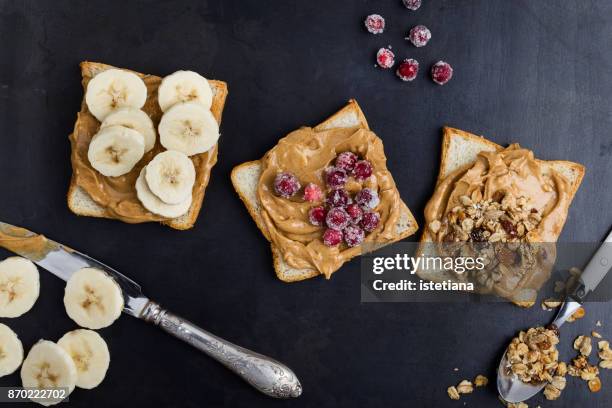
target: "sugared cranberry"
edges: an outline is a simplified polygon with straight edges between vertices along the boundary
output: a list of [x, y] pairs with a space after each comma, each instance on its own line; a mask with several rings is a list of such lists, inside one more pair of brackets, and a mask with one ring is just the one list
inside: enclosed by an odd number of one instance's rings
[[379, 223], [380, 219], [380, 215], [378, 213], [374, 212], [365, 212], [362, 219], [360, 223], [360, 225], [365, 231], [370, 232], [374, 231], [377, 227]]
[[324, 224], [326, 215], [326, 211], [324, 207], [322, 206], [318, 206], [310, 209], [308, 214], [310, 223], [313, 225], [317, 226], [321, 226]]
[[340, 189], [332, 190], [328, 195], [326, 202], [330, 207], [345, 207], [350, 204], [352, 200], [346, 190]]
[[326, 182], [329, 187], [333, 189], [338, 189], [344, 187], [347, 181], [348, 177], [346, 171], [338, 167], [330, 167], [326, 169], [325, 174], [326, 178]]
[[384, 69], [390, 68], [394, 65], [395, 61], [395, 55], [390, 49], [386, 48], [380, 48], [377, 53], [376, 60], [378, 66]]
[[404, 81], [411, 81], [415, 79], [418, 73], [419, 65], [418, 61], [414, 59], [405, 59], [399, 66], [396, 72], [397, 76]]
[[361, 207], [356, 203], [354, 203], [347, 206], [346, 210], [349, 215], [351, 219], [351, 223], [354, 224], [358, 224], [361, 220], [363, 215], [363, 211]]
[[364, 22], [365, 26], [370, 33], [375, 34], [379, 34], [383, 32], [385, 27], [385, 19], [380, 15], [376, 14], [372, 14], [367, 16]]
[[344, 170], [349, 173], [353, 170], [358, 159], [357, 155], [349, 151], [343, 152], [338, 155], [335, 161], [335, 166]]
[[285, 198], [289, 198], [296, 194], [300, 190], [301, 186], [298, 179], [291, 173], [287, 172], [283, 172], [276, 175], [274, 182], [274, 187], [276, 194], [280, 196]]
[[359, 227], [355, 225], [350, 225], [345, 228], [343, 232], [344, 240], [349, 247], [354, 247], [361, 244], [365, 238], [365, 234], [364, 230]]
[[342, 230], [348, 226], [350, 222], [350, 217], [344, 208], [333, 208], [328, 211], [326, 218], [326, 223], [329, 228], [337, 230]]
[[426, 45], [431, 38], [431, 33], [429, 29], [423, 25], [417, 25], [412, 28], [409, 33], [409, 37], [408, 38], [415, 47], [422, 47]]
[[376, 207], [380, 201], [377, 192], [368, 188], [364, 188], [355, 195], [355, 199], [356, 203], [363, 207], [368, 209], [372, 209]]
[[421, 5], [422, 1], [423, 0], [402, 0], [405, 7], [413, 11], [417, 10]]
[[326, 246], [331, 247], [339, 245], [342, 241], [343, 237], [343, 235], [342, 231], [333, 229], [330, 228], [325, 231], [323, 235], [323, 242]]
[[432, 66], [431, 73], [432, 78], [434, 82], [440, 85], [444, 85], [452, 78], [453, 74], [453, 68], [447, 63], [443, 61], [439, 61]]
[[354, 177], [358, 180], [364, 180], [371, 176], [372, 174], [372, 166], [370, 162], [366, 160], [361, 160], [356, 163], [353, 173]]
[[323, 197], [323, 193], [321, 189], [318, 185], [313, 183], [310, 183], [305, 187], [304, 192], [304, 200], [310, 202], [316, 202], [321, 201]]

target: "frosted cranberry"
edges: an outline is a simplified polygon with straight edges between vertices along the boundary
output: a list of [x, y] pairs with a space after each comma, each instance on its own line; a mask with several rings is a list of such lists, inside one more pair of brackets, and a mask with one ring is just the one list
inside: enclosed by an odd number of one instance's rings
[[342, 231], [332, 229], [328, 229], [324, 232], [323, 237], [323, 242], [326, 246], [331, 247], [339, 245], [342, 241], [343, 237], [343, 235]]
[[390, 49], [386, 48], [380, 48], [377, 53], [376, 60], [378, 66], [384, 69], [390, 68], [394, 65], [395, 61], [395, 55]]
[[431, 67], [431, 75], [434, 82], [440, 85], [444, 85], [452, 78], [453, 74], [453, 68], [447, 63], [443, 61], [439, 61]]
[[310, 223], [313, 225], [317, 226], [321, 226], [324, 224], [326, 216], [326, 212], [324, 207], [322, 206], [318, 206], [310, 209], [308, 214]]
[[310, 183], [305, 187], [304, 192], [304, 200], [310, 202], [316, 202], [321, 201], [323, 197], [323, 193], [321, 189], [318, 185], [313, 183]]
[[396, 72], [397, 76], [404, 81], [411, 81], [415, 79], [418, 73], [419, 68], [419, 64], [417, 60], [413, 59], [405, 59], [399, 66]]
[[374, 231], [377, 227], [380, 221], [380, 216], [378, 213], [374, 212], [365, 212], [362, 219], [360, 223], [360, 225], [365, 231], [370, 232]]
[[426, 45], [431, 38], [431, 32], [426, 26], [422, 25], [417, 25], [410, 30], [408, 39], [410, 40], [415, 47], [422, 47]]
[[346, 191], [342, 189], [333, 190], [328, 194], [326, 202], [330, 207], [345, 207], [350, 204], [352, 200]]
[[377, 192], [368, 188], [364, 188], [355, 195], [355, 199], [356, 203], [363, 207], [368, 209], [372, 209], [376, 207], [380, 201]]
[[349, 151], [343, 152], [338, 155], [335, 161], [335, 166], [346, 171], [348, 174], [353, 170], [356, 163], [358, 159], [357, 155]]
[[326, 182], [328, 186], [333, 189], [338, 189], [344, 187], [347, 181], [348, 177], [346, 171], [340, 168], [336, 167], [330, 167], [326, 169]]
[[300, 190], [301, 186], [296, 176], [291, 173], [287, 172], [277, 174], [275, 178], [274, 183], [274, 187], [276, 194], [280, 196], [285, 198], [289, 198], [296, 194]]
[[349, 215], [351, 219], [351, 223], [354, 224], [358, 224], [361, 220], [363, 215], [363, 211], [361, 207], [356, 203], [347, 205], [346, 210]]
[[375, 34], [379, 34], [383, 32], [385, 27], [385, 19], [380, 15], [376, 14], [368, 15], [364, 22], [365, 26], [370, 33]]
[[346, 211], [342, 208], [333, 208], [328, 211], [326, 218], [326, 223], [329, 228], [337, 230], [342, 230], [348, 226], [350, 222], [350, 217]]
[[365, 232], [359, 227], [355, 225], [350, 225], [345, 228], [343, 232], [344, 240], [349, 247], [354, 247], [361, 244], [365, 237]]
[[422, 3], [422, 0], [402, 0], [405, 7], [413, 11], [419, 9]]
[[372, 166], [370, 162], [366, 160], [361, 160], [356, 163], [353, 173], [354, 177], [358, 180], [364, 180], [371, 176], [372, 174]]

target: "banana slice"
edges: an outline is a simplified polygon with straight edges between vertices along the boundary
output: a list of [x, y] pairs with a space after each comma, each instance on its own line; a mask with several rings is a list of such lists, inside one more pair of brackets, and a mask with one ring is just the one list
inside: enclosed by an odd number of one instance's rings
[[33, 306], [38, 298], [40, 289], [39, 274], [35, 265], [30, 261], [24, 258], [18, 257], [9, 257], [0, 263], [0, 317], [18, 317], [30, 310]]
[[88, 158], [93, 168], [105, 176], [114, 177], [120, 176], [129, 172], [144, 155], [145, 147], [144, 136], [135, 130], [122, 126], [114, 125], [106, 127], [100, 129], [90, 142], [88, 153]]
[[119, 317], [123, 309], [124, 303], [122, 291], [116, 282], [103, 271], [93, 268], [82, 268], [73, 274], [68, 280], [65, 288], [64, 303], [67, 315], [80, 326], [92, 329], [98, 329], [109, 326]]
[[78, 329], [65, 334], [57, 343], [62, 348], [70, 355], [77, 369], [77, 375], [76, 386], [80, 388], [91, 389], [96, 387], [101, 383], [105, 376], [109, 366], [110, 360], [110, 354], [106, 343], [102, 337], [97, 333], [93, 331], [84, 329]]
[[162, 81], [158, 89], [158, 100], [161, 110], [164, 112], [177, 103], [192, 102], [199, 104], [209, 110], [212, 104], [213, 94], [210, 86], [208, 82], [204, 77], [197, 73], [192, 71], [178, 71], [165, 77]]
[[125, 107], [141, 108], [145, 104], [147, 97], [147, 89], [143, 80], [134, 73], [118, 69], [109, 69], [98, 74], [88, 82], [85, 98], [88, 109], [101, 123], [111, 111], [118, 108]]
[[146, 113], [139, 109], [130, 107], [124, 107], [111, 112], [104, 120], [101, 125], [101, 128], [116, 125], [122, 126], [138, 131], [144, 138], [144, 149], [145, 153], [153, 149], [156, 139], [156, 131], [152, 120]]
[[207, 151], [214, 146], [219, 137], [219, 127], [217, 122], [210, 111], [199, 104], [193, 103], [183, 103], [175, 105], [171, 108], [163, 115], [158, 128], [161, 143], [166, 149], [179, 151], [189, 156]]
[[[75, 387], [77, 379], [77, 369], [70, 355], [62, 348], [53, 342], [46, 340], [40, 340], [31, 349], [23, 363], [21, 370], [21, 376], [23, 387], [39, 389], [60, 388], [67, 388], [69, 394], [73, 391]], [[38, 399], [32, 398], [32, 401], [48, 406], [56, 404], [62, 401], [62, 399]]]
[[148, 187], [154, 194], [167, 204], [179, 204], [185, 201], [191, 194], [195, 181], [195, 168], [192, 161], [183, 153], [176, 151], [170, 150], [157, 154], [154, 158], [147, 166], [147, 170], [145, 176]]
[[11, 374], [16, 371], [19, 366], [20, 366], [23, 359], [23, 347], [21, 342], [15, 333], [7, 326], [1, 323], [0, 324], [0, 377]]
[[135, 186], [138, 198], [146, 209], [157, 215], [168, 218], [177, 218], [187, 213], [192, 203], [192, 198], [191, 193], [183, 203], [173, 205], [165, 203], [152, 193], [147, 184], [146, 177], [147, 167], [142, 169]]

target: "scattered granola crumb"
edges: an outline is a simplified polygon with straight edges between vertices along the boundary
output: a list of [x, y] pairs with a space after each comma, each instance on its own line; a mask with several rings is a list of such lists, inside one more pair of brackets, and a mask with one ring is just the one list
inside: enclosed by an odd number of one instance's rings
[[591, 392], [596, 393], [594, 392], [599, 392], [601, 389], [601, 382], [599, 378], [597, 377], [594, 378], [588, 381], [588, 386]]
[[463, 380], [456, 386], [456, 390], [461, 394], [467, 394], [472, 393], [474, 389], [473, 386], [472, 382], [468, 380]]
[[601, 334], [595, 331], [592, 331], [591, 334], [594, 338], [602, 339], [600, 338], [602, 338]]
[[509, 408], [529, 408], [527, 404], [523, 402], [518, 402], [520, 403], [510, 403], [506, 406]]
[[598, 327], [601, 327], [602, 325], [601, 321], [598, 320], [596, 323], [597, 328]]
[[474, 383], [476, 386], [477, 387], [482, 387], [487, 385], [489, 380], [488, 379], [486, 376], [482, 375], [477, 375], [474, 381]]
[[459, 368], [456, 367], [452, 370], [456, 372], [459, 371]]
[[585, 309], [582, 307], [581, 307], [575, 311], [567, 320], [567, 322], [573, 322], [576, 320], [583, 318], [585, 315]]
[[556, 308], [560, 306], [562, 302], [559, 300], [553, 298], [549, 298], [542, 301], [542, 309], [545, 310], [551, 310]]
[[547, 384], [544, 389], [544, 395], [547, 400], [554, 400], [558, 399], [561, 394], [561, 391], [557, 388], [555, 387], [551, 384]]
[[582, 335], [579, 335], [575, 340], [573, 344], [574, 349], [579, 351], [581, 355], [585, 356], [586, 357], [590, 356], [592, 349], [592, 341], [590, 337]]
[[555, 372], [557, 376], [559, 376], [564, 377], [567, 373], [567, 364], [564, 362], [559, 362], [559, 363]]
[[455, 386], [450, 386], [452, 387], [448, 387], [447, 392], [450, 399], [455, 400], [459, 400], [460, 396], [458, 391]]

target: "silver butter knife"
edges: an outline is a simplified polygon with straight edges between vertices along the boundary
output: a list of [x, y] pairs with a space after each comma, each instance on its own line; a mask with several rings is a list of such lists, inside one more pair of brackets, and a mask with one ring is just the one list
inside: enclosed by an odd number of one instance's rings
[[224, 365], [258, 390], [269, 396], [277, 398], [289, 398], [301, 396], [302, 386], [293, 371], [285, 365], [273, 359], [233, 344], [202, 329], [187, 320], [171, 313], [143, 295], [140, 285], [114, 269], [86, 255], [31, 231], [0, 222], [0, 246], [28, 259], [65, 281], [69, 279], [73, 273], [84, 267], [93, 267], [104, 271], [115, 279], [122, 289], [125, 303], [124, 313], [156, 325], [165, 331], [197, 348]]

